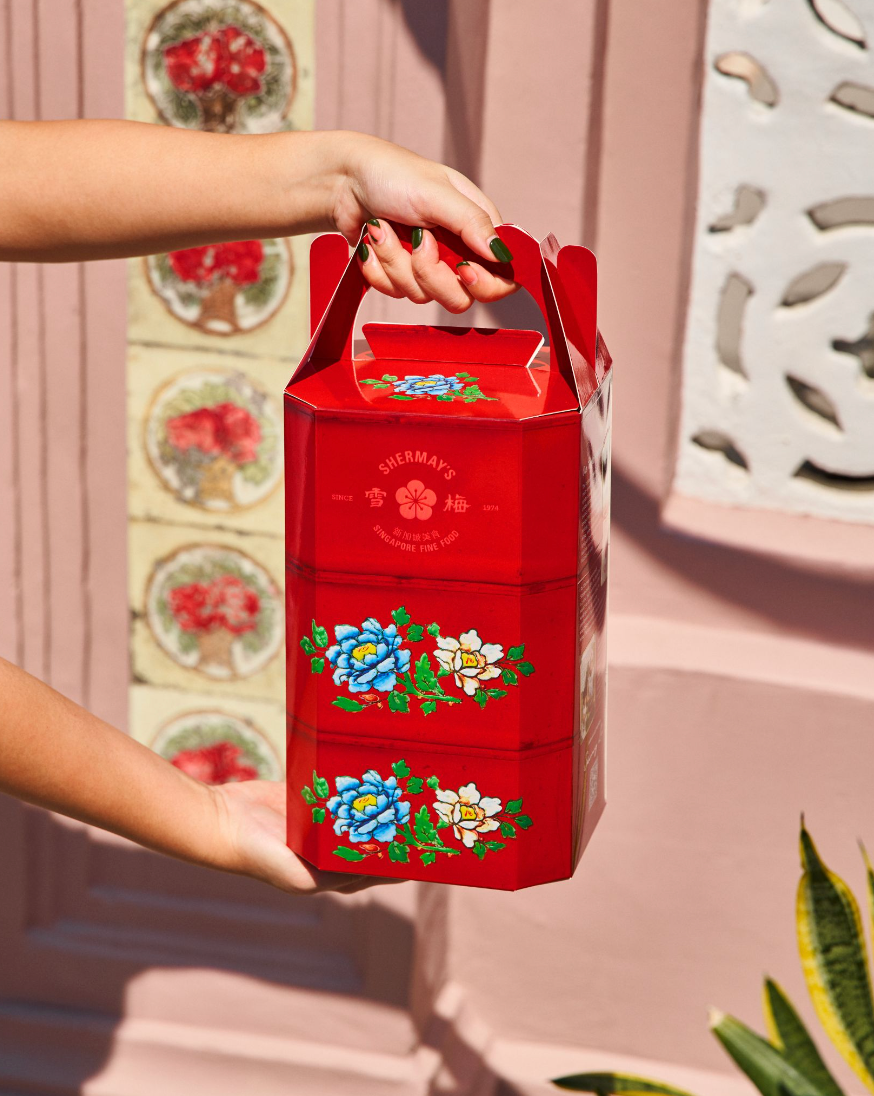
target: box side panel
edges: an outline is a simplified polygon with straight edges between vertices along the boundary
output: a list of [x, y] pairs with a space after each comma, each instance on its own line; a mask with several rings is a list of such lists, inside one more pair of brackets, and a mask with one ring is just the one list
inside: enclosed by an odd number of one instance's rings
[[575, 739], [577, 596], [576, 580], [527, 588], [488, 586], [467, 582], [417, 583], [392, 579], [305, 573], [290, 565], [286, 575], [288, 709], [298, 723], [316, 731], [377, 742], [383, 739], [437, 744], [462, 750], [473, 747], [501, 751], [571, 745]]
[[434, 747], [426, 743], [364, 742], [320, 732], [317, 738], [290, 720], [288, 733], [289, 845], [316, 866], [325, 870], [511, 890], [565, 878], [570, 874], [570, 785], [565, 776], [571, 765], [573, 748], [516, 754]]
[[584, 410], [582, 417], [578, 590], [577, 735], [574, 769], [574, 865], [578, 861], [605, 806], [605, 753], [607, 672], [606, 629], [609, 553], [611, 459], [612, 373], [608, 375]]

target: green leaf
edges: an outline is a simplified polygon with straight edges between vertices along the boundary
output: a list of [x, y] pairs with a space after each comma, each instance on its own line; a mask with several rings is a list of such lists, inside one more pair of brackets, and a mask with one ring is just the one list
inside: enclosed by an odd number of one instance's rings
[[454, 399], [454, 395], [447, 393], [445, 394], [437, 395], [436, 400], [443, 402], [450, 402]]
[[421, 851], [421, 862], [425, 865], [429, 865], [435, 862], [436, 858], [436, 853], [432, 851]]
[[509, 668], [505, 668], [502, 672], [502, 680], [505, 685], [518, 686], [518, 674]]
[[506, 843], [494, 840], [492, 841], [487, 841], [486, 844], [487, 848], [491, 851], [498, 851], [506, 847]]
[[411, 777], [408, 780], [406, 789], [408, 794], [415, 795], [420, 794], [423, 790], [424, 781], [419, 777]]
[[501, 823], [500, 830], [501, 835], [505, 837], [515, 839], [516, 837], [515, 827], [510, 823], [505, 821]]
[[511, 661], [517, 661], [521, 660], [524, 654], [525, 644], [521, 644], [521, 645], [510, 647], [507, 656]]
[[313, 785], [316, 796], [320, 799], [327, 799], [330, 794], [329, 782], [325, 779], [318, 776], [314, 769], [313, 774]]
[[429, 635], [435, 637], [439, 636], [440, 632], [439, 626], [436, 622], [432, 622], [426, 629]]
[[323, 672], [325, 665], [325, 658], [315, 656], [311, 658], [311, 672], [314, 674], [319, 674]]
[[770, 1040], [797, 1071], [809, 1079], [824, 1096], [843, 1096], [842, 1091], [832, 1076], [802, 1021], [781, 987], [770, 978], [766, 978], [764, 985], [764, 1012]]
[[433, 775], [428, 778], [426, 782], [427, 786], [433, 790], [439, 789], [439, 778], [435, 775]]
[[529, 662], [526, 661], [517, 663], [516, 670], [525, 677], [529, 676], [535, 672], [535, 667]]
[[487, 851], [485, 844], [478, 841], [472, 848], [475, 855], [481, 860], [485, 858]]
[[393, 690], [388, 695], [388, 706], [390, 711], [408, 713], [409, 711], [409, 699], [407, 695], [397, 690]]
[[803, 873], [799, 886], [796, 907], [798, 942], [804, 975], [819, 1019], [835, 1046], [867, 1087], [874, 1090], [874, 1004], [872, 1000], [866, 949], [858, 906], [852, 893], [840, 878], [825, 867], [802, 821], [801, 834], [801, 854]]
[[374, 390], [385, 389], [389, 388], [390, 385], [377, 382], [373, 383]]
[[304, 636], [300, 641], [300, 645], [307, 654], [311, 655], [315, 653], [315, 647], [309, 637]]
[[409, 851], [406, 846], [393, 840], [388, 847], [388, 853], [390, 861], [394, 862], [405, 863], [409, 863]]
[[399, 779], [403, 779], [409, 776], [411, 771], [404, 760], [402, 759], [392, 765], [392, 770], [395, 776]]
[[411, 624], [408, 629], [406, 638], [408, 642], [420, 642], [423, 638], [424, 630], [423, 626]]
[[668, 1085], [626, 1074], [606, 1073], [582, 1073], [553, 1079], [551, 1083], [560, 1088], [574, 1091], [594, 1093], [598, 1096], [642, 1096], [642, 1094], [662, 1094], [662, 1096], [691, 1096], [687, 1092]]
[[312, 630], [313, 640], [316, 647], [324, 648], [328, 646], [329, 638], [327, 630], [322, 627], [317, 625], [313, 618], [312, 625]]
[[338, 696], [332, 703], [347, 712], [357, 712], [364, 710], [364, 705], [348, 697], [342, 696]]
[[488, 700], [487, 690], [481, 688], [474, 694], [474, 698], [481, 708], [484, 708]]
[[359, 851], [345, 846], [341, 846], [333, 850], [333, 854], [347, 861], [353, 862], [365, 859], [365, 855]]
[[381, 379], [387, 382], [394, 382], [398, 380], [398, 377], [394, 375], [384, 374]]
[[525, 831], [533, 825], [533, 821], [528, 815], [520, 814], [514, 818], [514, 822]]
[[305, 786], [300, 792], [306, 803], [311, 804], [315, 804], [318, 802], [317, 798], [309, 786]]
[[489, 688], [487, 691], [489, 697], [495, 699], [501, 698], [507, 696], [507, 690], [495, 689]]
[[411, 619], [404, 606], [402, 606], [392, 612], [392, 617], [396, 625], [401, 627], [409, 623]]
[[505, 809], [506, 813], [512, 815], [516, 815], [520, 813], [523, 803], [523, 799], [520, 798], [515, 800], [509, 801]]
[[324, 822], [326, 817], [326, 812], [324, 808], [320, 807], [313, 807], [312, 812], [312, 818], [314, 823], [320, 824]]
[[425, 844], [433, 844], [437, 842], [437, 833], [432, 821], [427, 807], [423, 805], [414, 817], [414, 828], [416, 836], [420, 843]]
[[473, 383], [478, 381], [480, 379], [469, 374], [465, 374], [467, 383], [471, 385], [475, 391], [479, 391], [478, 387]]
[[436, 709], [437, 706], [436, 701], [431, 700], [429, 701], [424, 701], [421, 706], [421, 709], [424, 715], [432, 714]]
[[432, 668], [428, 654], [424, 652], [415, 664], [415, 678], [416, 684], [420, 691], [425, 692], [442, 692]]
[[469, 373], [465, 372], [457, 371], [455, 374], [456, 377], [461, 379], [469, 377]]
[[441, 818], [436, 825], [436, 830], [447, 828], [451, 825], [449, 822]]
[[438, 670], [436, 677], [439, 678], [447, 676], [452, 672], [441, 665], [441, 666]]
[[755, 1086], [763, 1096], [823, 1096], [816, 1087], [793, 1068], [780, 1051], [735, 1018], [714, 1010], [711, 1014], [710, 1027], [729, 1055]]
[[364, 385], [376, 386], [381, 384], [378, 379], [368, 378], [365, 379], [361, 379], [360, 383]]
[[414, 399], [414, 397], [402, 394], [395, 393], [388, 397], [397, 400], [408, 401]]

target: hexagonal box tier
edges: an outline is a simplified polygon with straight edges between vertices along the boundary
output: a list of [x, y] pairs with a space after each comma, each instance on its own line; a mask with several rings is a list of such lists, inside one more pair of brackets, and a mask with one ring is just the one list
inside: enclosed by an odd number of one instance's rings
[[[512, 889], [570, 876], [603, 808], [605, 647], [604, 637], [609, 519], [610, 360], [595, 330], [595, 266], [590, 251], [537, 242], [512, 225], [497, 230], [515, 257], [504, 271], [532, 294], [545, 316], [551, 349], [537, 332], [371, 324], [363, 329], [370, 349], [353, 356], [351, 334], [366, 283], [342, 236], [317, 239], [311, 256], [314, 338], [285, 392], [287, 560], [288, 840], [294, 850], [323, 869]], [[437, 234], [442, 256], [452, 263], [468, 256], [459, 240]]]

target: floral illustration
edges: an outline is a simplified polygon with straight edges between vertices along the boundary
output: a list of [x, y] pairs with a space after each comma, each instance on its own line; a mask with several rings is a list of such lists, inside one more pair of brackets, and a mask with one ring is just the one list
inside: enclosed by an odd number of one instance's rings
[[500, 823], [497, 819], [502, 809], [501, 800], [493, 797], [482, 797], [475, 783], [470, 783], [460, 788], [458, 792], [437, 789], [437, 802], [433, 805], [442, 820], [452, 825], [454, 836], [470, 849], [477, 841], [484, 840], [482, 835], [500, 829]]
[[171, 314], [185, 324], [206, 333], [226, 336], [253, 330], [271, 318], [283, 302], [290, 286], [292, 270], [290, 250], [284, 240], [268, 239], [233, 242], [202, 246], [151, 256], [145, 260], [149, 284]]
[[276, 780], [281, 778], [282, 770], [278, 758], [262, 733], [246, 721], [221, 712], [197, 711], [174, 719], [161, 730], [152, 744], [153, 749], [187, 774], [205, 783], [214, 785], [237, 781], [260, 779]]
[[410, 814], [410, 803], [400, 799], [401, 793], [396, 776], [391, 776], [385, 782], [375, 770], [368, 770], [360, 780], [350, 777], [337, 777], [335, 783], [337, 794], [327, 801], [327, 809], [335, 819], [334, 830], [338, 836], [347, 835], [351, 843], [372, 842], [390, 842], [395, 839], [398, 826], [407, 822]]
[[282, 636], [282, 618], [280, 598], [277, 586], [262, 568], [243, 553], [220, 546], [201, 545], [180, 550], [157, 567], [152, 577], [147, 596], [147, 616], [150, 627], [159, 644], [178, 663], [214, 678], [228, 679], [248, 676], [260, 670], [278, 650]]
[[[334, 683], [338, 687], [346, 686], [351, 696], [340, 694], [332, 703], [347, 712], [360, 712], [370, 708], [382, 709], [383, 694], [390, 712], [410, 713], [413, 701], [426, 716], [435, 712], [439, 704], [460, 705], [466, 695], [484, 709], [489, 700], [504, 699], [510, 691], [497, 685], [514, 687], [535, 672], [534, 664], [524, 658], [525, 644], [510, 647], [506, 652], [501, 644], [483, 643], [476, 628], [461, 633], [458, 639], [442, 635], [437, 621], [426, 626], [414, 623], [403, 605], [391, 613], [393, 623], [383, 628], [375, 617], [367, 618], [360, 628], [350, 625], [334, 625], [335, 644], [330, 644], [328, 629], [312, 621], [311, 633], [300, 638], [300, 647], [310, 659], [312, 674], [319, 674], [332, 667]], [[450, 677], [461, 696], [446, 691], [440, 680]], [[436, 644], [415, 657], [407, 645]]]
[[215, 511], [229, 511], [259, 503], [274, 489], [282, 475], [281, 422], [276, 405], [240, 372], [197, 370], [175, 379], [160, 392], [148, 414], [145, 443], [151, 464], [163, 484], [183, 503]]
[[398, 502], [401, 515], [408, 519], [428, 520], [431, 516], [433, 507], [437, 500], [436, 492], [428, 488], [419, 480], [411, 480], [406, 486], [399, 488], [396, 492], [396, 501]]
[[178, 0], [159, 12], [146, 36], [143, 55], [143, 74], [147, 92], [160, 117], [170, 125], [216, 132], [265, 133], [285, 128], [296, 82], [296, 66], [291, 45], [281, 27], [253, 0]]
[[450, 376], [437, 373], [427, 375], [407, 375], [402, 378], [386, 373], [380, 378], [364, 378], [358, 382], [375, 390], [393, 388], [388, 397], [397, 400], [434, 399], [440, 403], [460, 400], [468, 404], [480, 400], [497, 401], [497, 397], [488, 397], [482, 392], [477, 383], [478, 379], [465, 372], [460, 371]]
[[462, 390], [464, 386], [463, 380], [456, 376], [447, 377], [437, 373], [426, 376], [420, 375], [406, 375], [403, 379], [394, 382], [394, 392], [399, 393], [405, 393], [412, 396], [431, 395], [437, 396]]
[[464, 633], [458, 638], [438, 636], [437, 641], [438, 649], [433, 653], [443, 668], [454, 673], [455, 684], [469, 696], [473, 696], [479, 689], [484, 688], [484, 682], [501, 677], [502, 670], [499, 664], [504, 656], [503, 648], [500, 644], [483, 643], [475, 629]]
[[326, 656], [329, 663], [335, 667], [333, 678], [335, 685], [348, 684], [349, 692], [367, 692], [372, 689], [381, 692], [388, 692], [396, 687], [397, 676], [408, 669], [411, 655], [408, 649], [401, 649], [401, 638], [394, 623], [384, 629], [374, 617], [364, 621], [360, 629], [350, 625], [337, 625], [334, 630], [337, 643], [326, 650]]
[[[312, 808], [313, 823], [320, 824], [332, 819], [335, 835], [349, 839], [333, 850], [335, 856], [355, 863], [373, 855], [381, 859], [386, 851], [391, 862], [409, 863], [412, 850], [426, 866], [434, 863], [439, 855], [457, 856], [470, 849], [481, 861], [490, 852], [498, 852], [534, 823], [531, 817], [522, 813], [523, 798], [510, 801], [505, 808], [499, 798], [482, 795], [473, 781], [455, 791], [442, 789], [437, 775], [426, 778], [413, 775], [405, 760], [392, 764], [393, 775], [385, 780], [372, 768], [359, 779], [348, 776], [335, 777], [336, 794], [331, 796], [329, 781], [313, 772], [313, 785], [304, 787], [300, 794]], [[458, 849], [445, 843], [439, 831], [451, 828], [454, 837], [464, 848]], [[404, 796], [428, 800], [414, 812], [410, 800]]]

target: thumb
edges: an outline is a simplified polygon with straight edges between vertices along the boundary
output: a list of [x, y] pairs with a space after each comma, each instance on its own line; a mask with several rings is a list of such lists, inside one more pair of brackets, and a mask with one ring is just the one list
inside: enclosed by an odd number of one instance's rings
[[492, 215], [472, 198], [460, 192], [453, 183], [448, 180], [430, 188], [420, 205], [423, 216], [429, 223], [428, 227], [440, 226], [458, 235], [473, 252], [490, 262], [511, 262], [513, 257], [509, 249], [496, 233]]

